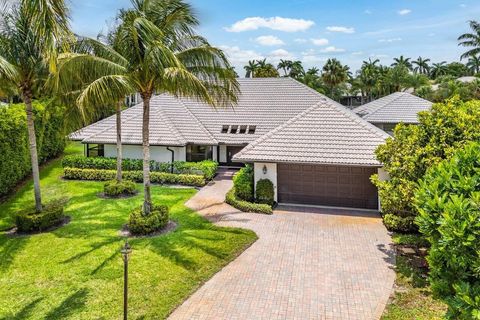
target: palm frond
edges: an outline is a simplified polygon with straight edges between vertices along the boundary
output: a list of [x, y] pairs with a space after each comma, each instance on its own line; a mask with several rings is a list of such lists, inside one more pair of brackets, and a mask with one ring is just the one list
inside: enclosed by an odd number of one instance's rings
[[15, 66], [10, 63], [4, 58], [0, 55], [0, 79], [8, 83], [17, 83], [19, 79], [19, 75]]

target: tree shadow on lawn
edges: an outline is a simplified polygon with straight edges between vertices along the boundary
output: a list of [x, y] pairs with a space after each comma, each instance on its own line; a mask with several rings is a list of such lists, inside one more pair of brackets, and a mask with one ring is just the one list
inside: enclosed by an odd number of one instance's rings
[[28, 240], [28, 238], [24, 237], [18, 237], [12, 238], [5, 235], [0, 235], [0, 271], [4, 272], [9, 268], [13, 261], [16, 255], [20, 253], [23, 248]]
[[52, 310], [45, 316], [44, 320], [51, 320], [64, 319], [73, 314], [84, 307], [86, 303], [88, 294], [88, 290], [83, 288], [78, 290], [69, 296], [58, 306]]
[[41, 302], [44, 298], [37, 298], [25, 306], [13, 316], [5, 318], [5, 320], [23, 320], [28, 318], [32, 316], [32, 313], [37, 304]]

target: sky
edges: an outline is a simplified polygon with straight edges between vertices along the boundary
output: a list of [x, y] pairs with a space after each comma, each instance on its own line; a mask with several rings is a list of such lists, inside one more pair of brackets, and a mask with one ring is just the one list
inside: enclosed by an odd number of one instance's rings
[[[321, 68], [328, 58], [338, 58], [343, 64], [348, 64], [353, 71], [358, 69], [364, 60], [371, 58], [380, 60], [382, 64], [391, 64], [394, 57], [402, 55], [415, 59], [420, 56], [430, 58], [432, 62], [449, 61], [458, 61], [464, 48], [458, 47], [457, 36], [468, 31], [468, 20], [480, 20], [480, 0], [328, 0], [191, 0], [201, 23], [198, 32], [208, 39], [210, 43], [223, 49], [240, 75], [244, 75], [243, 67], [249, 60], [265, 58], [276, 65], [280, 59], [301, 60], [306, 68], [315, 67]], [[70, 0], [73, 31], [81, 35], [94, 37], [101, 31], [111, 26], [118, 9], [130, 6], [130, 0]]]

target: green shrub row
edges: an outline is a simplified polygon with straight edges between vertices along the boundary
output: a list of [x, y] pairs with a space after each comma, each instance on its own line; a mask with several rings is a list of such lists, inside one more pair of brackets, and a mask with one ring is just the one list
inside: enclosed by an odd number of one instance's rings
[[104, 195], [110, 197], [118, 197], [124, 195], [132, 195], [136, 193], [136, 186], [134, 182], [133, 181], [125, 180], [121, 180], [123, 181], [119, 182], [116, 180], [113, 180], [106, 182], [104, 186]]
[[254, 203], [239, 199], [236, 197], [235, 188], [234, 186], [226, 195], [226, 199], [225, 202], [237, 209], [244, 212], [248, 212], [268, 214], [273, 214], [273, 210], [271, 206], [266, 204]]
[[[0, 108], [0, 196], [7, 194], [23, 179], [31, 173], [31, 165], [27, 132], [25, 108], [24, 104], [13, 104]], [[37, 144], [38, 158], [40, 163], [44, 162], [61, 154], [65, 147], [66, 142], [64, 128], [64, 114], [65, 108], [43, 102], [35, 101], [33, 103]]]
[[235, 189], [235, 196], [239, 199], [250, 202], [253, 202], [254, 198], [254, 171], [252, 165], [247, 165], [241, 169], [234, 175], [233, 180], [234, 185]]
[[[196, 186], [200, 187], [205, 185], [206, 183], [205, 177], [201, 175], [181, 174], [175, 174], [160, 172], [150, 172], [150, 178], [152, 183], [167, 184], [177, 184], [191, 186]], [[116, 175], [116, 170], [106, 170], [88, 169], [68, 168], [64, 168], [64, 179], [80, 180], [106, 181], [115, 179]], [[134, 181], [139, 183], [143, 181], [143, 171], [123, 171], [123, 179]]]
[[38, 231], [40, 232], [48, 229], [61, 223], [65, 218], [64, 211], [64, 207], [68, 199], [59, 199], [50, 202], [44, 205], [41, 213], [37, 213], [34, 206], [21, 211], [15, 214], [15, 223], [19, 232], [34, 232]]
[[385, 214], [383, 217], [383, 221], [386, 228], [391, 231], [394, 231], [406, 233], [416, 232], [419, 230], [418, 229], [414, 222], [415, 221], [415, 217], [410, 216], [404, 217], [392, 214]]
[[256, 187], [256, 202], [266, 204], [272, 206], [274, 205], [274, 187], [272, 182], [268, 179], [261, 179], [257, 182]]
[[169, 210], [167, 206], [153, 205], [152, 212], [148, 215], [144, 217], [141, 207], [136, 209], [131, 213], [129, 217], [128, 228], [131, 233], [135, 235], [148, 235], [158, 231], [162, 229], [167, 225], [169, 218]]
[[[152, 160], [150, 163], [150, 170], [153, 172], [161, 172], [170, 173], [173, 165], [173, 173], [180, 174], [186, 174], [203, 175], [208, 180], [212, 180], [218, 170], [218, 163], [210, 160], [206, 160], [201, 162], [192, 162], [176, 161], [172, 163], [157, 162]], [[87, 157], [80, 155], [68, 155], [62, 161], [62, 166], [71, 168], [88, 169], [116, 170], [116, 158], [92, 157]], [[122, 159], [122, 169], [128, 171], [143, 171], [143, 159]]]

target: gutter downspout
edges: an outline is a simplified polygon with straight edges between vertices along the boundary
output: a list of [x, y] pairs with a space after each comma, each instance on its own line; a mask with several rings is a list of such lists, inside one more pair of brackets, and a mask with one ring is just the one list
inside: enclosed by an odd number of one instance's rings
[[171, 163], [170, 170], [172, 174], [174, 170], [172, 169], [174, 169], [173, 165], [174, 159], [174, 150], [173, 150], [168, 147], [166, 147], [167, 150], [171, 152], [172, 156], [171, 161]]

